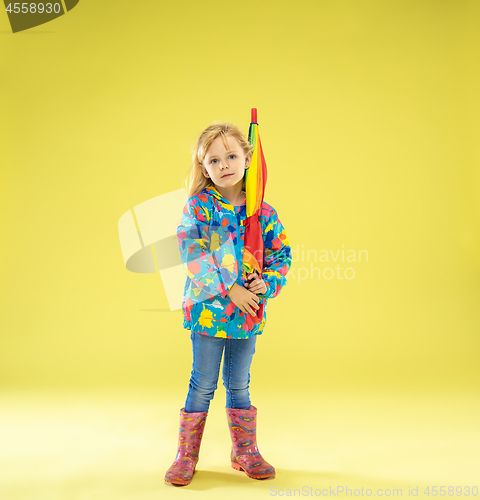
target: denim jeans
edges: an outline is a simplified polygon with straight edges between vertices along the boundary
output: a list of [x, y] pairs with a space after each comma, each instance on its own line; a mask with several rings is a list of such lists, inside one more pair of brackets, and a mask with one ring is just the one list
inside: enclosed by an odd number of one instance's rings
[[185, 412], [192, 413], [208, 411], [211, 400], [214, 396], [217, 385], [222, 354], [224, 353], [223, 376], [223, 381], [226, 391], [226, 408], [250, 409], [249, 387], [250, 377], [250, 367], [255, 349], [257, 334], [248, 339], [231, 339], [215, 337], [199, 334], [192, 330], [191, 335], [193, 355], [193, 363], [188, 393], [185, 404]]

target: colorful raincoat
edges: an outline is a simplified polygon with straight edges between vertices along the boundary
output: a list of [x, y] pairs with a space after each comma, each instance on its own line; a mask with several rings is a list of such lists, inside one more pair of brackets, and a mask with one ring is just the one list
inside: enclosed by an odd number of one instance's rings
[[255, 325], [251, 315], [240, 310], [226, 295], [235, 282], [243, 287], [246, 280], [246, 272], [241, 265], [243, 256], [246, 212], [246, 202], [235, 208], [218, 191], [214, 186], [208, 186], [199, 194], [188, 199], [184, 207], [181, 224], [177, 227], [177, 235], [182, 262], [186, 275], [182, 306], [184, 317], [183, 327], [205, 335], [236, 339], [249, 338], [256, 334], [261, 334], [266, 322], [267, 299], [276, 297], [287, 282], [286, 276], [291, 265], [291, 250], [286, 232], [274, 208], [263, 201], [259, 218], [262, 230], [264, 243], [264, 265], [262, 277], [267, 286], [266, 294], [257, 296], [264, 305], [263, 320]]

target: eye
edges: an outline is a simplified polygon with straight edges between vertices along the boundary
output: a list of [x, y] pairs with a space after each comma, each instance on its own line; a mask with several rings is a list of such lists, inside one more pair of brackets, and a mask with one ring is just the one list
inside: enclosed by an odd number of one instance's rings
[[231, 154], [230, 157], [234, 157], [234, 159], [236, 155], [235, 154]]
[[215, 159], [211, 160], [211, 163], [213, 163], [217, 161], [218, 160]]

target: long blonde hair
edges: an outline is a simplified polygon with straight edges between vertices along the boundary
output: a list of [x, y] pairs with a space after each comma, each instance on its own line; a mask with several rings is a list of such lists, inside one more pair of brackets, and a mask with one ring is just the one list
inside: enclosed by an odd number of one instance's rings
[[[211, 178], [205, 177], [201, 169], [201, 165], [212, 142], [220, 135], [227, 150], [228, 149], [227, 136], [235, 137], [243, 150], [246, 156], [253, 151], [253, 145], [251, 145], [244, 133], [239, 127], [233, 124], [224, 122], [215, 122], [208, 127], [200, 134], [192, 151], [192, 162], [188, 170], [185, 183], [187, 194], [187, 198], [197, 195], [206, 187], [214, 184]], [[245, 190], [245, 176], [244, 176], [242, 189]]]

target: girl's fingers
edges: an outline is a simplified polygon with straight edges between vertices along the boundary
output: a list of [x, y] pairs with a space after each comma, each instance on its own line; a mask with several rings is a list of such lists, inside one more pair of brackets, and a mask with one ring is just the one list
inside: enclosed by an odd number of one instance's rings
[[245, 308], [248, 309], [245, 311], [253, 316], [255, 316], [255, 312], [253, 312], [253, 310], [249, 307]]
[[[248, 306], [245, 306], [246, 311], [244, 311], [252, 315], [253, 316], [257, 315], [256, 314], [256, 311], [253, 310], [253, 306], [252, 306], [246, 305]], [[259, 309], [258, 305], [257, 307], [257, 311]]]

